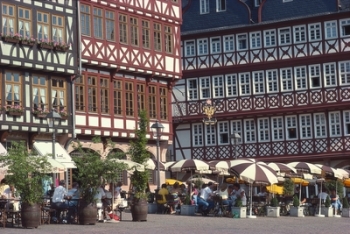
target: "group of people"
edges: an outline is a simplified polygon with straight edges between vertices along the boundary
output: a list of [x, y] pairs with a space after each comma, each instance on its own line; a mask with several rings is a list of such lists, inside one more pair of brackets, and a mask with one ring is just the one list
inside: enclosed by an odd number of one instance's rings
[[[78, 202], [80, 198], [79, 184], [76, 182], [73, 183], [72, 187], [69, 191], [65, 188], [66, 184], [64, 180], [59, 181], [59, 185], [55, 188], [51, 198], [51, 208], [55, 209], [56, 213], [52, 216], [54, 221], [65, 223], [75, 223], [74, 217], [76, 217]], [[113, 192], [113, 187], [111, 184], [108, 189], [105, 188], [106, 184], [103, 183], [100, 187], [98, 187], [95, 195], [97, 210], [98, 208], [97, 217], [98, 222], [105, 222], [106, 220], [117, 221], [111, 217], [114, 217], [112, 210], [115, 208], [112, 205], [112, 193], [114, 193], [115, 200], [113, 204], [116, 206], [120, 203], [121, 197], [121, 182], [118, 182]], [[62, 217], [62, 210], [67, 210], [66, 217]], [[103, 211], [107, 211], [104, 213]]]
[[7, 183], [6, 179], [2, 179], [0, 183], [0, 199], [7, 199], [7, 202], [1, 205], [5, 206], [0, 208], [4, 208], [12, 210], [17, 211], [20, 209], [20, 197], [16, 190], [14, 186], [12, 185], [7, 184]]

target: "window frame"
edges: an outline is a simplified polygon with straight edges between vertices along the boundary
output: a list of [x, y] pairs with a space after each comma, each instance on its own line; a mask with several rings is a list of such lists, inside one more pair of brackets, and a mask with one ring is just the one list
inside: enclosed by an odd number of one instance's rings
[[[48, 94], [49, 92], [49, 81], [47, 77], [46, 76], [42, 76], [38, 74], [34, 74], [31, 76], [32, 94], [32, 99], [31, 101], [32, 105], [32, 109], [35, 110], [41, 109], [42, 110], [46, 110], [50, 112], [50, 108], [48, 100], [49, 98]], [[39, 80], [45, 80], [45, 84], [39, 84], [42, 82], [35, 83], [35, 77]], [[44, 103], [36, 103], [35, 98], [36, 97], [39, 99], [37, 100], [43, 102], [43, 97], [41, 96], [44, 96]], [[36, 94], [34, 90], [35, 90], [36, 87], [38, 89], [37, 96]], [[42, 89], [44, 91], [44, 95], [42, 92]]]
[[[266, 70], [266, 79], [267, 85], [266, 89], [267, 93], [275, 93], [279, 92], [279, 87], [280, 85], [278, 81], [279, 77], [279, 73], [277, 69], [274, 69], [270, 70]], [[277, 88], [276, 89], [271, 91], [271, 87]]]
[[122, 115], [123, 105], [123, 81], [121, 80], [113, 80], [113, 114], [116, 115]]
[[294, 74], [295, 86], [295, 90], [307, 90], [308, 88], [308, 76], [307, 67], [305, 66], [296, 66], [298, 67], [294, 67]]
[[348, 19], [341, 19], [339, 25], [339, 29], [341, 39], [342, 38], [346, 37], [350, 37], [350, 18], [346, 18]]
[[[187, 87], [187, 94], [188, 100], [198, 100], [199, 96], [199, 82], [197, 78], [188, 78], [190, 79], [186, 79]], [[194, 80], [195, 82], [196, 87], [191, 87], [191, 85]]]
[[104, 10], [101, 8], [93, 6], [93, 12], [92, 16], [93, 20], [93, 37], [99, 39], [104, 39], [103, 34], [104, 36], [103, 28], [104, 20], [103, 15], [104, 17]]
[[231, 34], [233, 35], [225, 35], [223, 38], [224, 48], [224, 52], [234, 52], [235, 50], [235, 35]]
[[237, 138], [236, 141], [237, 144], [241, 144], [243, 142], [242, 131], [242, 121], [240, 120], [232, 120], [230, 121], [231, 129], [231, 135], [235, 134], [233, 133], [238, 133], [241, 137], [242, 138]]
[[321, 23], [312, 23], [314, 24], [309, 24], [308, 27], [309, 41], [311, 42], [318, 41], [322, 40], [322, 32]]
[[[322, 81], [324, 78], [321, 73], [321, 68], [320, 64], [313, 64], [308, 66], [309, 74], [308, 73], [309, 77], [310, 89], [318, 89], [322, 87], [323, 87]], [[314, 80], [316, 80], [317, 78], [319, 86], [314, 86]]]
[[185, 57], [189, 57], [194, 56], [196, 55], [195, 42], [195, 40], [191, 40], [183, 42], [185, 43]]
[[[24, 38], [28, 38], [28, 39], [33, 37], [32, 28], [33, 24], [32, 15], [32, 10], [24, 7], [18, 6], [17, 12], [18, 20], [18, 26], [17, 24], [18, 29], [18, 33]], [[21, 17], [20, 10], [24, 10], [23, 15], [26, 15], [25, 12], [26, 11], [30, 12], [27, 14], [29, 15], [28, 18], [24, 16], [25, 17]], [[24, 28], [26, 23], [29, 25], [29, 29], [23, 31], [23, 29], [21, 29], [20, 23], [22, 23], [22, 27]]]
[[138, 26], [139, 19], [136, 17], [129, 17], [130, 36], [130, 45], [137, 47], [139, 46], [139, 24]]
[[216, 134], [217, 130], [216, 132], [216, 126], [214, 125], [204, 125], [205, 133], [205, 145], [208, 146], [215, 146], [217, 143]]
[[148, 110], [149, 118], [152, 119], [157, 119], [158, 108], [157, 107], [157, 86], [155, 85], [148, 85]]
[[[281, 92], [284, 92], [293, 91], [293, 72], [292, 68], [281, 68], [280, 71], [281, 88]], [[290, 71], [290, 74], [288, 74], [288, 71]]]
[[128, 16], [124, 14], [119, 13], [118, 17], [119, 35], [119, 40], [118, 38], [119, 43], [124, 44], [128, 44]]
[[334, 62], [330, 62], [332, 63], [324, 63], [323, 66], [323, 75], [325, 82], [324, 86], [327, 87], [333, 87], [337, 86], [338, 82], [337, 71], [337, 64]]
[[86, 98], [86, 94], [85, 92], [86, 88], [84, 74], [83, 76], [76, 78], [74, 82], [75, 92], [75, 110], [77, 111], [81, 111], [85, 112], [86, 110], [86, 106], [85, 101], [87, 100]]
[[344, 126], [343, 129], [344, 127], [343, 132], [344, 130], [344, 136], [350, 136], [350, 110], [344, 110], [343, 113], [343, 120]]
[[[228, 145], [230, 144], [230, 140], [229, 129], [230, 131], [229, 125], [229, 121], [221, 121], [217, 123], [218, 127], [217, 126], [218, 132], [218, 145]], [[225, 139], [227, 139], [226, 141], [225, 143]]]
[[[2, 22], [1, 29], [2, 34], [7, 35], [13, 35], [18, 31], [16, 27], [17, 27], [17, 23], [16, 22], [17, 18], [16, 13], [16, 5], [14, 5], [6, 3], [1, 3]], [[5, 5], [8, 9], [12, 8], [12, 12], [6, 13], [4, 13], [4, 7]], [[6, 23], [7, 29], [5, 32], [4, 23], [4, 18], [7, 18]], [[8, 25], [8, 22], [11, 22], [12, 19], [12, 28], [11, 25]], [[8, 28], [10, 28], [10, 30], [8, 33]]]
[[262, 47], [261, 38], [261, 32], [259, 31], [254, 31], [256, 32], [251, 32], [249, 33], [250, 43], [250, 49], [260, 49]]
[[226, 11], [226, 0], [216, 0], [216, 11], [218, 12], [222, 12]]
[[134, 101], [134, 91], [135, 87], [134, 82], [126, 81], [124, 81], [124, 85], [125, 103], [125, 116], [129, 117], [133, 117], [135, 112]]
[[115, 12], [109, 10], [105, 10], [105, 36], [106, 40], [115, 42], [116, 37], [115, 30]]
[[244, 119], [244, 130], [245, 128], [244, 135], [244, 139], [246, 144], [251, 143], [255, 143], [257, 142], [256, 129], [256, 124], [254, 120], [255, 119]]
[[343, 85], [349, 85], [350, 83], [350, 60], [346, 60], [348, 61], [341, 61], [337, 64], [339, 64], [338, 68], [339, 82], [338, 84], [342, 86]]
[[211, 54], [217, 54], [221, 53], [221, 38], [219, 37], [214, 37], [210, 38], [210, 48]]
[[[236, 39], [237, 51], [243, 51], [248, 50], [248, 35], [247, 33], [244, 33], [240, 34], [236, 34]], [[240, 42], [244, 42], [243, 44]]]
[[168, 89], [165, 87], [159, 87], [160, 105], [160, 112], [159, 110], [160, 115], [160, 119], [164, 120], [168, 120], [168, 114], [167, 116], [168, 110]]
[[201, 8], [199, 9], [200, 11], [201, 16], [203, 14], [208, 14], [209, 12], [210, 7], [209, 6], [209, 0], [200, 0], [200, 5], [199, 7]]
[[165, 25], [164, 28], [164, 35], [165, 39], [164, 37], [165, 48], [165, 52], [171, 54], [173, 53], [173, 36], [172, 27], [168, 25]]
[[[51, 99], [50, 103], [51, 109], [56, 109], [58, 113], [59, 112], [65, 110], [66, 110], [68, 101], [67, 98], [67, 81], [64, 79], [56, 77], [51, 77], [51, 96], [50, 94]], [[63, 87], [58, 87], [53, 85], [53, 83], [55, 79], [57, 83], [62, 83], [63, 85]], [[60, 104], [55, 106], [53, 102], [53, 99], [54, 99], [62, 101], [59, 103]], [[53, 91], [56, 90], [56, 95], [58, 92], [59, 96], [58, 97], [54, 97], [53, 95]], [[64, 103], [61, 103], [62, 102]]]
[[325, 39], [336, 39], [338, 37], [337, 26], [337, 21], [335, 20], [331, 21], [325, 21], [324, 24], [325, 35]]
[[192, 138], [193, 146], [203, 146], [204, 141], [203, 137], [203, 133], [204, 129], [203, 128], [203, 124], [201, 123], [193, 123], [192, 126]]
[[259, 118], [257, 119], [258, 125], [258, 141], [261, 142], [269, 142], [270, 140], [270, 127], [269, 118], [265, 117], [267, 118]]
[[[23, 96], [23, 77], [21, 73], [10, 70], [5, 70], [4, 75], [4, 80], [5, 88], [4, 92], [5, 98], [3, 104], [13, 106], [21, 106], [24, 100], [22, 100]], [[8, 92], [8, 85], [11, 85], [11, 92]], [[11, 80], [8, 80], [8, 74], [11, 74]], [[11, 93], [11, 99], [8, 99], [9, 93]], [[16, 93], [18, 96], [16, 99]], [[14, 78], [14, 74], [16, 75]], [[17, 92], [16, 91], [17, 88]]]
[[239, 80], [239, 84], [240, 96], [246, 96], [251, 95], [251, 85], [250, 72], [247, 72], [243, 73], [239, 73], [238, 76]]
[[110, 96], [110, 87], [111, 85], [109, 81], [109, 78], [104, 77], [100, 77], [99, 82], [99, 95], [100, 113], [103, 114], [110, 114], [110, 102], [109, 104]]
[[291, 28], [289, 27], [283, 27], [285, 28], [280, 28], [278, 29], [279, 41], [279, 45], [283, 45], [282, 46], [286, 45], [290, 45], [292, 42], [291, 32]]
[[293, 26], [293, 36], [294, 44], [306, 43], [305, 42], [307, 41], [306, 26], [307, 25], [295, 25], [297, 26]]
[[270, 29], [272, 30], [266, 30], [262, 31], [264, 32], [264, 47], [272, 47], [276, 46], [276, 30], [274, 29]]
[[271, 123], [272, 141], [284, 141], [285, 137], [284, 132], [284, 122], [283, 117], [279, 116], [275, 117], [271, 117]]
[[[285, 129], [286, 135], [285, 137], [286, 141], [298, 140], [298, 131], [299, 129], [297, 128], [298, 124], [298, 119], [296, 115], [288, 115], [286, 116], [285, 117]], [[295, 137], [293, 137], [289, 134], [294, 131], [295, 131]]]
[[262, 70], [260, 71], [256, 71], [252, 72], [253, 82], [254, 90], [253, 88], [253, 93], [256, 94], [265, 94], [265, 82], [264, 71]]
[[300, 139], [311, 139], [313, 138], [312, 129], [313, 124], [312, 122], [312, 118], [311, 114], [302, 114], [300, 115], [299, 116], [299, 123]]
[[[314, 138], [326, 138], [327, 136], [327, 121], [325, 113], [315, 113], [314, 112], [313, 117]], [[319, 134], [320, 133], [322, 134]]]
[[[232, 74], [226, 74], [225, 76], [225, 80], [226, 96], [229, 97], [237, 97], [239, 94], [238, 78], [236, 73]], [[231, 95], [230, 93], [231, 91]], [[233, 81], [235, 82], [232, 82]], [[233, 94], [234, 93], [236, 94]]]
[[151, 34], [150, 21], [146, 20], [141, 20], [142, 28], [142, 45], [144, 49], [151, 49], [150, 36]]
[[211, 80], [209, 76], [205, 77], [199, 77], [199, 81], [200, 87], [199, 85], [200, 91], [200, 99], [206, 99], [211, 98]]
[[330, 111], [332, 112], [328, 112], [328, 117], [329, 135], [331, 137], [340, 137], [342, 134], [341, 129], [341, 115], [339, 111]]
[[80, 7], [80, 20], [81, 34], [87, 36], [91, 36], [91, 8], [89, 5], [81, 4]]
[[206, 38], [201, 38], [197, 39], [197, 53], [199, 56], [204, 55], [208, 55], [208, 39]]
[[220, 98], [224, 97], [224, 77], [221, 75], [217, 75], [212, 77], [213, 97], [216, 98]]

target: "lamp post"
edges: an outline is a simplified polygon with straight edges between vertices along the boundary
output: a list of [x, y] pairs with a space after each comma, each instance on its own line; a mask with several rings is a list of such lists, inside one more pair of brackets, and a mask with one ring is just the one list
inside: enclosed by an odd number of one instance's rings
[[159, 160], [160, 162], [159, 156], [160, 158], [159, 151], [159, 143], [161, 134], [164, 128], [164, 126], [156, 120], [156, 122], [151, 126], [153, 133], [153, 134], [156, 138], [157, 154], [157, 189], [159, 192], [160, 186], [160, 165]]
[[[237, 132], [235, 132], [229, 137], [231, 138], [231, 142], [233, 145], [234, 149], [233, 149], [235, 160], [237, 160], [237, 140], [242, 138], [241, 137]], [[238, 178], [236, 175], [236, 183], [238, 182]]]
[[[60, 119], [62, 118], [60, 114], [58, 114], [54, 109], [46, 116], [49, 129], [50, 128], [52, 128], [53, 132], [52, 133], [52, 151], [54, 161], [56, 159], [55, 146], [56, 139], [55, 128], [55, 121], [56, 119]], [[53, 173], [53, 177], [52, 175], [54, 187], [56, 186], [56, 173]]]

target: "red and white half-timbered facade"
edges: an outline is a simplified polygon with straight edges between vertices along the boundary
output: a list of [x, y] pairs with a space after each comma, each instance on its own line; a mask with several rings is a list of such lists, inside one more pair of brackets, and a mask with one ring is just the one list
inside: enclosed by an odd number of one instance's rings
[[[231, 10], [229, 14], [244, 14], [245, 8], [247, 22], [214, 27], [210, 24], [201, 28], [186, 26], [201, 19], [204, 26], [211, 16], [222, 13], [212, 0], [207, 6], [203, 0], [198, 3], [191, 1], [184, 8], [183, 16], [182, 49], [183, 79], [177, 83], [173, 90], [172, 106], [174, 127], [173, 152], [175, 159], [191, 158], [207, 160], [234, 159], [236, 148], [238, 157], [253, 157], [263, 161], [287, 162], [299, 160], [324, 163], [337, 167], [349, 166], [350, 136], [350, 28], [349, 7], [332, 13], [301, 15], [286, 19], [280, 16], [274, 20], [264, 20], [266, 14], [278, 5], [280, 11], [287, 11], [302, 1], [267, 1], [227, 1], [223, 11]], [[209, 99], [216, 111], [213, 117], [218, 121], [214, 124], [206, 124], [202, 121], [206, 116], [202, 108], [207, 104]], [[237, 132], [241, 137], [235, 146], [231, 143], [230, 136]]]
[[[134, 133], [138, 123], [138, 111], [147, 110], [151, 126], [156, 120], [160, 121], [164, 127], [160, 145], [160, 160], [164, 161], [168, 147], [172, 142], [173, 136], [171, 106], [171, 94], [174, 83], [182, 77], [181, 62], [180, 27], [182, 22], [181, 3], [177, 0], [119, 0], [93, 1], [81, 0], [79, 4], [81, 45], [80, 50], [80, 76], [75, 77], [74, 82], [75, 133], [78, 140], [83, 143], [83, 147], [92, 149], [100, 152], [102, 157], [107, 156], [110, 150], [123, 152], [127, 152], [130, 140], [134, 138]], [[149, 128], [149, 150], [151, 155], [156, 156], [156, 142]], [[110, 138], [115, 145], [113, 149], [105, 149], [104, 142]], [[97, 145], [91, 140], [96, 136], [101, 137], [102, 143]], [[125, 186], [129, 183], [124, 173], [121, 179]], [[151, 186], [156, 183], [151, 174], [150, 181]], [[70, 147], [71, 155], [75, 154]]]

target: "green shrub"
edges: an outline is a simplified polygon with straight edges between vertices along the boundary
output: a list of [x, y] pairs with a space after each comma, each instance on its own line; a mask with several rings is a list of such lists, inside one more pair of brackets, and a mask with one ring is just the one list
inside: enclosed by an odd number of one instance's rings
[[237, 207], [242, 207], [242, 200], [239, 196], [235, 201], [235, 202], [234, 206]]
[[278, 199], [275, 197], [272, 198], [270, 203], [272, 207], [278, 207], [279, 205]]
[[293, 206], [295, 207], [299, 207], [300, 206], [300, 202], [299, 197], [295, 196], [293, 198]]
[[342, 204], [343, 202], [343, 208], [349, 208], [348, 198], [346, 197], [344, 197], [343, 200]]
[[325, 201], [325, 207], [330, 207], [331, 203], [330, 198], [328, 195]]

